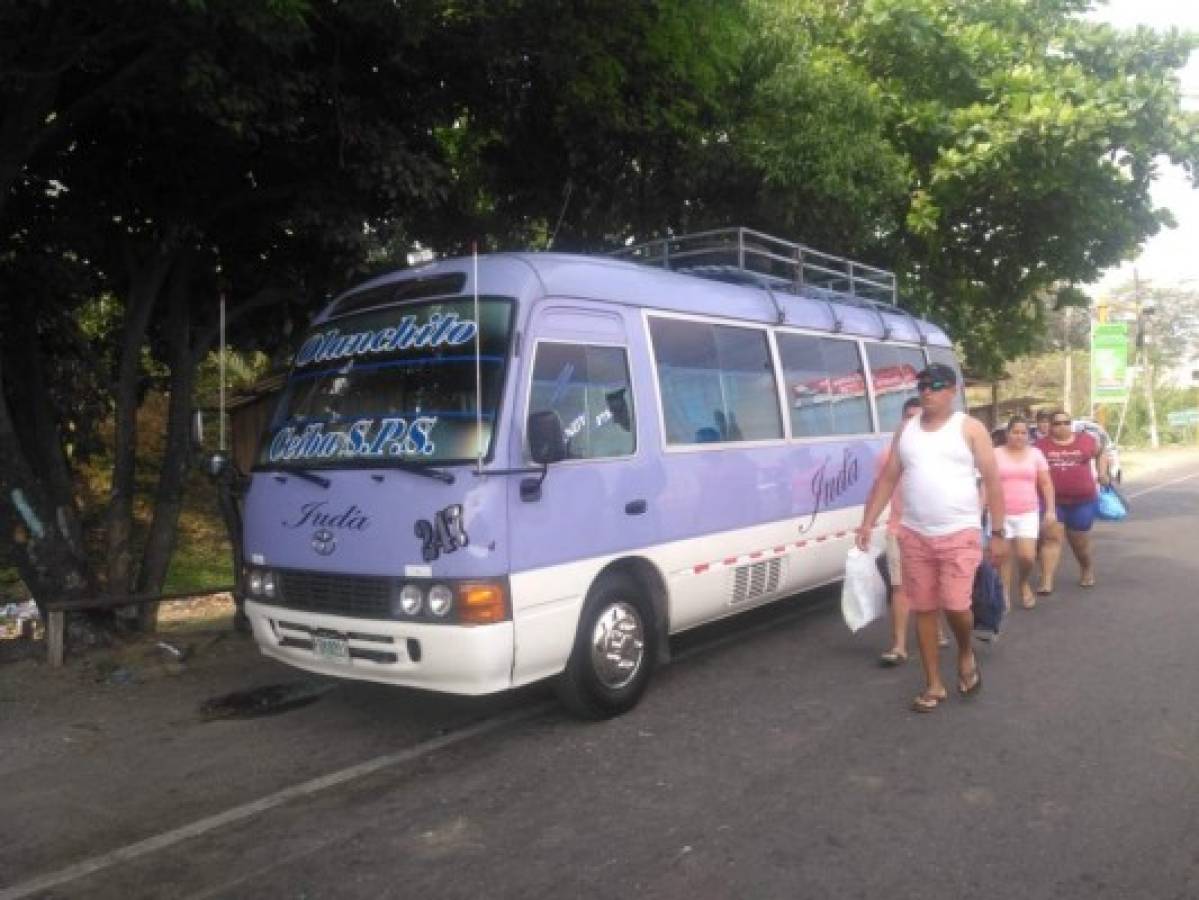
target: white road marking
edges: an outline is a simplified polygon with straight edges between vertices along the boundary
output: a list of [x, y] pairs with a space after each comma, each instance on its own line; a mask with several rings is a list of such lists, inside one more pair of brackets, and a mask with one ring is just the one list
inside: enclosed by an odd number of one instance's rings
[[513, 711], [391, 754], [386, 754], [353, 766], [293, 786], [256, 800], [64, 868], [0, 890], [0, 900], [18, 900], [92, 874], [122, 862], [131, 861], [220, 828], [225, 827], [287, 803], [363, 777], [387, 768], [409, 762], [434, 752], [536, 716], [554, 707], [553, 703], [545, 702], [526, 709]]
[[1189, 475], [1180, 477], [1160, 484], [1154, 485], [1143, 490], [1127, 495], [1130, 500], [1144, 495], [1160, 489], [1198, 477], [1199, 473], [1194, 473]]

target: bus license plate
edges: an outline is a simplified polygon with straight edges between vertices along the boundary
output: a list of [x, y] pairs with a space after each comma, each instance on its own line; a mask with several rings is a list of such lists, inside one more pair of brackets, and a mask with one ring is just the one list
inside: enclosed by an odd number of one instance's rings
[[317, 657], [328, 660], [345, 663], [350, 661], [349, 647], [347, 638], [339, 636], [314, 635], [314, 650]]

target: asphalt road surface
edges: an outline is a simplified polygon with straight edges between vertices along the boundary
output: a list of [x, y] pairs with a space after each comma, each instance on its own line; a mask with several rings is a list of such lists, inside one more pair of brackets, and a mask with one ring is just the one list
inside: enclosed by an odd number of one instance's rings
[[[0, 787], [0, 900], [28, 897], [477, 898], [481, 897], [806, 898], [1197, 898], [1199, 885], [1199, 468], [1193, 462], [1128, 485], [1133, 518], [1096, 527], [1098, 586], [1078, 588], [1072, 557], [1064, 561], [1056, 593], [1030, 611], [1014, 609], [999, 642], [978, 646], [985, 686], [975, 701], [952, 698], [929, 716], [908, 711], [920, 680], [917, 664], [884, 671], [874, 661], [887, 642], [882, 622], [852, 636], [841, 621], [835, 591], [818, 592], [685, 637], [637, 710], [610, 723], [582, 724], [564, 716], [541, 689], [470, 702], [358, 684], [332, 684], [314, 703], [271, 718], [203, 723], [188, 713], [172, 723], [134, 723], [102, 751], [50, 754]], [[292, 680], [296, 673], [263, 661], [244, 677]]]

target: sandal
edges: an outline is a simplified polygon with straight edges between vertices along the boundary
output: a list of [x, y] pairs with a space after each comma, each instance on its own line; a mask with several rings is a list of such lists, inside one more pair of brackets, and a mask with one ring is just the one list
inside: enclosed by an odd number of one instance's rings
[[881, 654], [879, 658], [879, 664], [883, 667], [895, 667], [908, 662], [908, 655], [892, 649]]
[[927, 689], [916, 696], [912, 702], [911, 707], [914, 712], [922, 713], [926, 713], [934, 711], [940, 703], [947, 699], [947, 693], [937, 693]]
[[959, 692], [963, 698], [969, 698], [975, 696], [981, 690], [982, 684], [981, 670], [979, 666], [977, 657], [975, 657], [972, 678], [966, 679], [959, 675]]
[[937, 646], [940, 648], [948, 647], [950, 643], [949, 635], [939, 632], [937, 640]]

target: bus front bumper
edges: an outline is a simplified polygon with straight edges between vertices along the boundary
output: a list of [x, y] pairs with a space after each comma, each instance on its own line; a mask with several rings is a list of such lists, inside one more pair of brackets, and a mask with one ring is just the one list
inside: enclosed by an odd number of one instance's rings
[[487, 625], [467, 626], [354, 618], [288, 609], [247, 600], [244, 606], [261, 653], [296, 667], [334, 677], [363, 680], [465, 695], [488, 694], [508, 689], [512, 684], [513, 647], [513, 623], [509, 621]]

